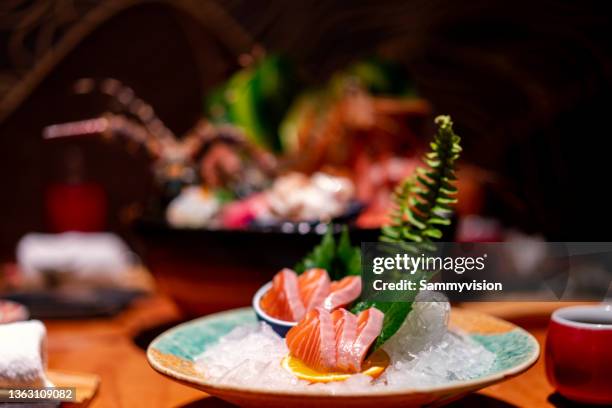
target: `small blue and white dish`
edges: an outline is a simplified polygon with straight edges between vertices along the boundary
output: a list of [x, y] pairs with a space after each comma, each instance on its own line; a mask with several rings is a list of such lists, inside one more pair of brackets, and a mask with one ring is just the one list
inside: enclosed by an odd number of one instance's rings
[[272, 286], [272, 282], [268, 282], [259, 289], [255, 294], [253, 298], [252, 306], [255, 312], [257, 319], [260, 321], [266, 322], [278, 335], [284, 338], [289, 330], [297, 324], [297, 322], [293, 322], [281, 320], [270, 316], [261, 308], [261, 299], [264, 295]]

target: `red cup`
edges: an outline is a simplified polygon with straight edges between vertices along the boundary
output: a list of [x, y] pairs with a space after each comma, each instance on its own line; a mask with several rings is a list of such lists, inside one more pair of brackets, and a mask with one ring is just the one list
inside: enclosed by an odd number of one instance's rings
[[559, 309], [552, 314], [546, 344], [546, 368], [548, 379], [561, 395], [569, 399], [583, 403], [596, 404], [612, 404], [612, 305], [601, 305], [568, 307]]
[[46, 199], [47, 221], [52, 232], [77, 231], [91, 232], [104, 230], [106, 225], [107, 211], [107, 201], [105, 192], [100, 185], [93, 183], [57, 183], [49, 186], [46, 193]]

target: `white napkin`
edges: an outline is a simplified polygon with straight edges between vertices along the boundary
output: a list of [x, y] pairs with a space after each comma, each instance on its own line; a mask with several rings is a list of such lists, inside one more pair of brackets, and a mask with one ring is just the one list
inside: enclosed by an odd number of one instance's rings
[[17, 262], [24, 276], [25, 283], [29, 286], [42, 286], [45, 280], [44, 273], [48, 271], [52, 271], [74, 283], [100, 285], [114, 285], [122, 283], [126, 271], [135, 264], [135, 256], [119, 236], [109, 233], [87, 233], [70, 232], [57, 234], [30, 233], [23, 237], [17, 245]]
[[52, 386], [45, 373], [46, 367], [46, 329], [42, 322], [35, 320], [5, 324], [0, 324], [0, 388], [31, 387], [45, 387]]

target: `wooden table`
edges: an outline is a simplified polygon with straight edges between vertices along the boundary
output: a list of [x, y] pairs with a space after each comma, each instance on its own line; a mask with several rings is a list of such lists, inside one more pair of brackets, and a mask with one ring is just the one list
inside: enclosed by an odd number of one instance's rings
[[[47, 321], [49, 357], [49, 365], [51, 369], [95, 373], [101, 377], [101, 387], [89, 407], [153, 407], [230, 407], [231, 405], [214, 398], [207, 398], [205, 394], [169, 380], [156, 373], [147, 363], [144, 350], [135, 344], [134, 337], [148, 329], [179, 320], [182, 316], [170, 300], [161, 296], [138, 300], [131, 308], [114, 318], [66, 321]], [[543, 357], [527, 372], [515, 378], [482, 390], [450, 405], [456, 407], [482, 406], [487, 407], [543, 407], [566, 406], [556, 395], [546, 379]], [[529, 329], [543, 346], [546, 329], [540, 325]]]

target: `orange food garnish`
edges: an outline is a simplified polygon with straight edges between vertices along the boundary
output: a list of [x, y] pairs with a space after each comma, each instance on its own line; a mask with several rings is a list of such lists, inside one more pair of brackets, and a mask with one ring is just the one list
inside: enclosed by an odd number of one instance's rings
[[[287, 355], [281, 362], [282, 367], [297, 377], [304, 380], [314, 383], [323, 383], [346, 380], [356, 374], [336, 372], [322, 372], [309, 367], [299, 359], [291, 355]], [[380, 348], [365, 360], [360, 373], [370, 376], [374, 379], [379, 377], [390, 364], [390, 359], [387, 353]]]

